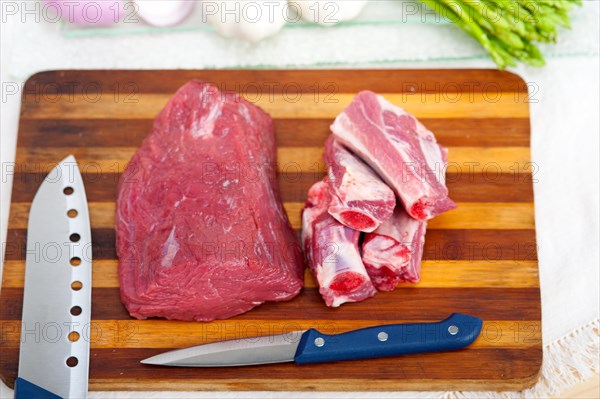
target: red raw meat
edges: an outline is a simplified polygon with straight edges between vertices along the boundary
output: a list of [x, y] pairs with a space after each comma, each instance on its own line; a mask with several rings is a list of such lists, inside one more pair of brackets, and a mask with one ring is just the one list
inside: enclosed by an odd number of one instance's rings
[[446, 149], [438, 145], [433, 134], [413, 116], [373, 92], [363, 90], [353, 101], [336, 119], [331, 128], [333, 133], [339, 141], [373, 168], [394, 190], [409, 214], [415, 219], [426, 220], [456, 207], [455, 203], [449, 198], [445, 180]]
[[327, 211], [330, 198], [326, 182], [322, 181], [312, 186], [308, 193], [308, 198], [302, 214], [303, 225], [302, 239], [308, 264], [320, 287], [319, 291], [323, 297], [327, 306], [336, 307], [347, 302], [358, 302], [373, 296], [376, 292], [362, 262], [358, 246], [360, 232], [346, 227], [333, 218]]
[[396, 205], [396, 199], [394, 193], [377, 175], [371, 168], [342, 146], [334, 137], [330, 136], [325, 145], [324, 160], [327, 166], [329, 191], [331, 195], [331, 200], [328, 210], [330, 215], [346, 226], [364, 232], [372, 232], [384, 221], [390, 218]]
[[221, 93], [216, 87], [194, 80], [182, 87], [157, 117], [150, 133], [131, 160], [119, 183], [116, 218], [117, 244], [121, 297], [130, 314], [135, 318], [162, 317], [170, 319], [206, 321], [231, 317], [243, 313], [264, 302], [289, 300], [298, 294], [303, 284], [303, 262], [299, 245], [282, 206], [273, 167], [276, 155], [272, 120], [265, 112], [233, 93]]
[[362, 260], [373, 283], [378, 290], [385, 291], [392, 291], [399, 282], [419, 282], [420, 278], [421, 262], [425, 239], [426, 226], [427, 222], [417, 220], [409, 216], [402, 207], [398, 206], [394, 212], [393, 216], [382, 224], [379, 228], [372, 233], [366, 234], [362, 249]]

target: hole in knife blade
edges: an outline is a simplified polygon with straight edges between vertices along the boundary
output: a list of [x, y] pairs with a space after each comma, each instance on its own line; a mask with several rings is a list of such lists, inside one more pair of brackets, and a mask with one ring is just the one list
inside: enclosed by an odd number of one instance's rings
[[78, 257], [74, 257], [70, 259], [70, 264], [73, 266], [79, 266], [81, 263], [81, 259]]
[[71, 234], [70, 237], [69, 237], [72, 242], [78, 242], [80, 239], [81, 238], [79, 234], [75, 233], [73, 234]]
[[73, 218], [75, 218], [78, 214], [77, 210], [73, 209], [72, 209], [67, 212], [68, 217]]
[[74, 331], [70, 333], [69, 332], [68, 338], [70, 342], [77, 342], [79, 340], [80, 336], [80, 334]]
[[71, 315], [76, 316], [80, 315], [82, 312], [82, 308], [78, 306], [73, 306], [70, 310]]
[[78, 291], [82, 289], [83, 285], [80, 281], [74, 281], [71, 285], [71, 289], [75, 291]]
[[75, 357], [69, 357], [66, 361], [67, 366], [69, 367], [73, 367], [77, 366], [78, 362], [78, 359]]
[[65, 195], [69, 195], [73, 194], [74, 190], [72, 187], [65, 187], [63, 191], [63, 192]]

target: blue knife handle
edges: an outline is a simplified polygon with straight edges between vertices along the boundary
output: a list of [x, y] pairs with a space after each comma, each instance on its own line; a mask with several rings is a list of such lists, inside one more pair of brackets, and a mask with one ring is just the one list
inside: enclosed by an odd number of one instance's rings
[[482, 319], [457, 313], [453, 313], [450, 317], [440, 322], [432, 323], [420, 323], [383, 325], [361, 329], [335, 335], [322, 334], [313, 328], [304, 332], [298, 346], [294, 359], [296, 364], [306, 364], [372, 358], [418, 353], [445, 351], [463, 348], [469, 345], [479, 336], [482, 326]]
[[14, 397], [16, 399], [62, 399], [62, 398], [26, 380], [21, 378], [17, 378], [15, 382]]

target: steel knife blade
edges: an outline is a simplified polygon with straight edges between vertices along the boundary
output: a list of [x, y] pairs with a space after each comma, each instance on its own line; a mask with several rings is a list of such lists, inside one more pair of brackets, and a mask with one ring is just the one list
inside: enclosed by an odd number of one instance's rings
[[141, 363], [151, 365], [187, 367], [215, 367], [252, 365], [287, 362], [302, 364], [373, 358], [410, 354], [454, 350], [463, 348], [474, 342], [480, 334], [483, 321], [478, 318], [458, 313], [454, 313], [443, 321], [432, 323], [391, 324], [375, 326], [334, 335], [323, 334], [314, 329], [303, 331], [295, 331], [283, 334], [223, 341], [205, 344], [167, 352], [142, 360]]
[[51, 170], [42, 183], [35, 196], [30, 209], [28, 224], [24, 292], [18, 377], [15, 383], [15, 399], [45, 398], [86, 398], [88, 382], [92, 268], [91, 234], [88, 207], [84, 184], [75, 158], [69, 155]]

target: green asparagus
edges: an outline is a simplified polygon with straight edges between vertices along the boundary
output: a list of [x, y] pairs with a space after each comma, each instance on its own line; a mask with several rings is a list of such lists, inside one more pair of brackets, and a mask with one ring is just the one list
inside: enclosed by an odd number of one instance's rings
[[419, 0], [425, 5], [448, 19], [477, 40], [489, 54], [500, 69], [516, 65], [516, 60], [532, 66], [543, 66], [545, 62], [541, 52], [534, 42], [555, 42], [558, 34], [558, 27], [570, 28], [569, 12], [576, 6], [581, 6], [583, 0]]

